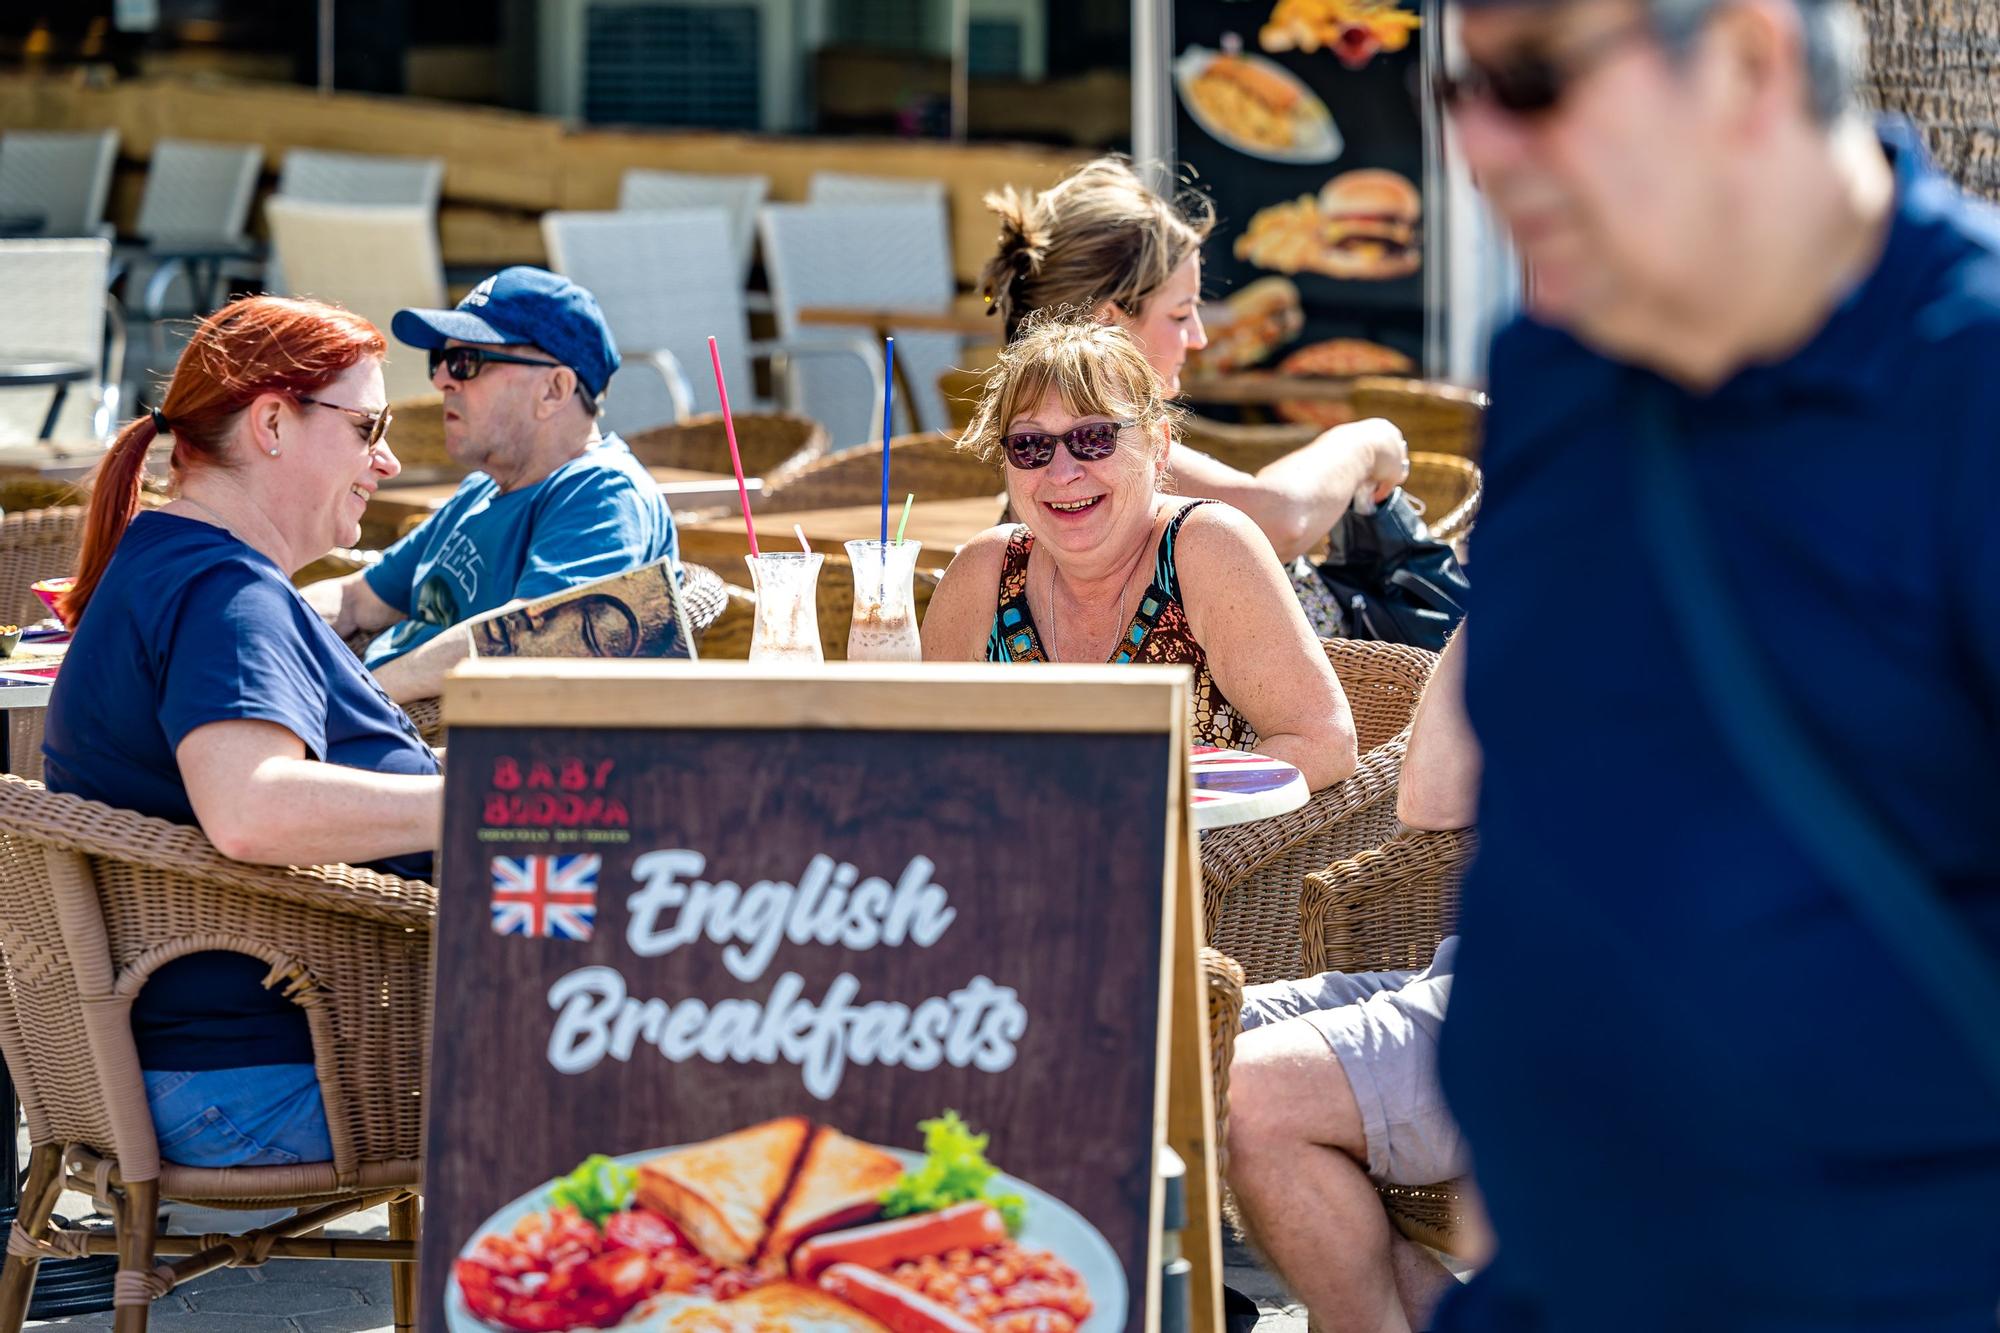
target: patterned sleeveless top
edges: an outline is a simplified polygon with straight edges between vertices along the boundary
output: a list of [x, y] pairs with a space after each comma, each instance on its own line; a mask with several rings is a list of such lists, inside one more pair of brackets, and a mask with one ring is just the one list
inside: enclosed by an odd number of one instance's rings
[[[1182, 507], [1171, 519], [1160, 540], [1153, 575], [1126, 630], [1108, 660], [1112, 663], [1184, 663], [1194, 668], [1194, 741], [1238, 750], [1255, 748], [1256, 733], [1219, 691], [1208, 668], [1205, 652], [1191, 631], [1178, 582], [1173, 552], [1178, 534], [1189, 513], [1208, 500], [1195, 500]], [[1034, 539], [1027, 525], [1018, 525], [1008, 541], [1000, 577], [996, 613], [987, 646], [986, 660], [993, 662], [1049, 662], [1027, 600], [1027, 572]]]

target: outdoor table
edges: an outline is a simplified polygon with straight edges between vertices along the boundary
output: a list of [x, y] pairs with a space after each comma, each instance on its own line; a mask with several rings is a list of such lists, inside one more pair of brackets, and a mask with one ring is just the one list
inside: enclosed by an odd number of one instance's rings
[[53, 434], [70, 384], [86, 381], [94, 375], [96, 369], [87, 363], [52, 354], [12, 353], [0, 359], [0, 388], [53, 387], [54, 394], [39, 434], [39, 439], [48, 440]]
[[[950, 308], [921, 310], [868, 307], [802, 307], [795, 313], [798, 324], [809, 327], [837, 326], [867, 328], [878, 343], [899, 332], [945, 333], [996, 343], [1002, 340], [1003, 330], [999, 317], [988, 314], [990, 308], [981, 296], [964, 295], [955, 298]], [[904, 361], [898, 360], [893, 369], [903, 403], [913, 405], [925, 401], [915, 393]]]
[[159, 265], [147, 293], [148, 306], [157, 306], [156, 297], [163, 297], [165, 284], [171, 279], [171, 262], [177, 262], [186, 272], [197, 310], [204, 312], [218, 308], [226, 292], [218, 291], [229, 263], [257, 259], [258, 251], [254, 244], [214, 237], [165, 235], [153, 238], [144, 253]]
[[[921, 543], [919, 568], [943, 568], [969, 539], [999, 522], [1005, 505], [1003, 496], [915, 501], [904, 534], [905, 540]], [[842, 554], [840, 544], [848, 539], [878, 539], [882, 528], [879, 503], [787, 512], [768, 512], [756, 515], [760, 547], [767, 550], [796, 549], [792, 526], [799, 525], [814, 549], [827, 554]], [[741, 515], [684, 525], [681, 530], [684, 555], [703, 563], [738, 560], [749, 553]], [[889, 524], [892, 535], [899, 520], [900, 504], [891, 508]]]
[[1288, 763], [1250, 752], [1199, 745], [1192, 747], [1191, 764], [1194, 787], [1191, 799], [1195, 829], [1203, 831], [1268, 819], [1303, 807], [1311, 795], [1300, 771]]

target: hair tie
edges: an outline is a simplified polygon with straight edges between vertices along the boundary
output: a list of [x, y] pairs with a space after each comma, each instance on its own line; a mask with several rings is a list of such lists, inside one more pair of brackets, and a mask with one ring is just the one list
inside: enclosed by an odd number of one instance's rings
[[165, 435], [171, 433], [168, 422], [159, 409], [155, 407], [150, 409], [151, 419], [157, 435]]

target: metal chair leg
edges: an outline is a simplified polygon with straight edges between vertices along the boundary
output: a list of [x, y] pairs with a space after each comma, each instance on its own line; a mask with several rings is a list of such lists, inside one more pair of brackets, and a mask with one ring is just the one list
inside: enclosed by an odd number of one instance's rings
[[[394, 1262], [392, 1266], [392, 1295], [393, 1327], [396, 1333], [414, 1333], [417, 1326], [417, 1317], [419, 1267], [415, 1262]], [[388, 1206], [390, 1238], [394, 1240], [418, 1240], [420, 1232], [419, 1200], [415, 1194], [408, 1194], [390, 1202]]]
[[[31, 1156], [29, 1174], [18, 1205], [17, 1222], [32, 1239], [42, 1239], [61, 1191], [62, 1179], [62, 1153], [59, 1145], [45, 1144], [34, 1148]], [[40, 1257], [20, 1258], [8, 1255], [0, 1272], [0, 1333], [19, 1333], [24, 1323], [40, 1261]]]
[[[151, 1273], [155, 1265], [154, 1247], [159, 1205], [157, 1180], [124, 1183], [118, 1198], [116, 1219], [119, 1275]], [[150, 1303], [117, 1304], [114, 1317], [114, 1333], [146, 1333], [150, 1310]]]

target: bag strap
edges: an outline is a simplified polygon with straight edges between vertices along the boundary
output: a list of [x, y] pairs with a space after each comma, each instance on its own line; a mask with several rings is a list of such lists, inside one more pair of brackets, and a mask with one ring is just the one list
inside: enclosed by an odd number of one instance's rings
[[1656, 385], [1642, 397], [1638, 447], [1640, 526], [1669, 614], [1693, 668], [1698, 689], [1735, 764], [1787, 833], [1958, 1031], [1996, 1096], [2000, 1094], [2000, 987], [2000, 971], [1916, 860], [1815, 751], [1760, 661], [1736, 604], [1724, 583], [1684, 460], [1675, 445], [1674, 407]]

